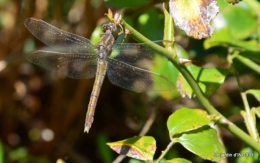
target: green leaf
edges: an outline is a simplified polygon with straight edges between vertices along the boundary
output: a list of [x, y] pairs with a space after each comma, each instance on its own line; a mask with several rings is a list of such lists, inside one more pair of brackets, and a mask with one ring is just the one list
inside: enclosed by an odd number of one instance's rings
[[204, 110], [199, 109], [181, 108], [176, 111], [168, 118], [167, 125], [170, 135], [170, 137], [173, 137], [174, 135], [189, 131], [197, 129], [208, 124], [213, 120], [213, 116], [209, 116]]
[[106, 144], [112, 149], [119, 154], [124, 155], [137, 159], [146, 161], [150, 161], [154, 159], [153, 158], [156, 148], [156, 142], [154, 138], [149, 136], [141, 136], [143, 137], [138, 136], [136, 137], [135, 137], [119, 141]]
[[[249, 37], [252, 33], [256, 31], [257, 27], [257, 18], [255, 13], [251, 11], [251, 9], [245, 7], [235, 6], [228, 5], [228, 6], [221, 10], [221, 12], [220, 12], [225, 22], [224, 22], [228, 28], [229, 28], [231, 33], [234, 37], [236, 39], [244, 39]], [[244, 2], [244, 6], [248, 6], [245, 4]]]
[[191, 161], [181, 158], [174, 158], [176, 159], [167, 160], [161, 163], [193, 163]]
[[[180, 97], [179, 93], [175, 86], [176, 84], [177, 78], [179, 73], [177, 69], [168, 61], [164, 59], [159, 59], [158, 57], [157, 61], [159, 62], [153, 63], [153, 64], [151, 68], [151, 71], [156, 72], [168, 78], [173, 84], [174, 89], [167, 91], [160, 91], [152, 92], [150, 93], [155, 93], [161, 96], [166, 99], [174, 99]], [[155, 82], [155, 87], [160, 88], [160, 85], [156, 85], [159, 84]]]
[[163, 25], [163, 15], [157, 10], [153, 8], [152, 8], [148, 10], [147, 9], [145, 13], [139, 16], [138, 21], [137, 28], [136, 28], [140, 33], [151, 40], [161, 40], [163, 37], [163, 31], [162, 33]]
[[177, 55], [179, 58], [189, 59], [189, 55], [187, 51], [182, 47], [176, 43], [174, 45], [176, 49]]
[[218, 138], [216, 130], [213, 129], [208, 126], [205, 126], [196, 130], [185, 133], [180, 136], [177, 140], [180, 143], [187, 149], [193, 153], [205, 159], [217, 162], [220, 162], [221, 159], [220, 154], [226, 153], [223, 147], [219, 141]]
[[[194, 65], [189, 65], [191, 66], [187, 66], [187, 68], [195, 79], [206, 96], [209, 96], [215, 92], [224, 81], [226, 76], [229, 72], [227, 69], [213, 68], [201, 68]], [[195, 95], [193, 95], [193, 91], [192, 89], [182, 75], [180, 74], [178, 78], [177, 85], [178, 88], [180, 92], [183, 97], [187, 97], [191, 98]]]
[[246, 93], [246, 94], [250, 94], [253, 95], [260, 103], [260, 90], [254, 89], [249, 89], [251, 90], [247, 90]]
[[204, 41], [204, 48], [207, 49], [212, 48], [210, 47], [221, 46], [225, 46], [223, 47], [229, 46], [238, 47], [253, 51], [257, 51], [258, 49], [258, 44], [256, 40], [244, 41], [239, 40], [237, 39], [233, 36], [229, 27], [225, 27], [227, 28], [222, 28], [218, 30], [215, 31], [211, 38]]
[[101, 162], [107, 163], [111, 163], [113, 160], [112, 156], [113, 156], [112, 152], [109, 148], [109, 147], [105, 145], [108, 140], [107, 136], [103, 134], [101, 134], [97, 136], [97, 145], [100, 156], [100, 157], [103, 161]]
[[246, 5], [247, 3], [247, 5], [251, 13], [252, 11], [258, 15], [259, 13], [260, 15], [260, 9], [259, 11], [260, 5], [259, 1], [244, 0], [243, 1]]
[[0, 163], [3, 163], [4, 159], [4, 151], [2, 141], [0, 141]]

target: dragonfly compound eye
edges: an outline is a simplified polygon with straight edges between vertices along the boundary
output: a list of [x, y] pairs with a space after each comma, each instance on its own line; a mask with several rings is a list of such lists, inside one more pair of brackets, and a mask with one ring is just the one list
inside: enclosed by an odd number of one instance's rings
[[102, 25], [102, 31], [105, 32], [108, 30], [111, 31], [112, 34], [115, 33], [116, 29], [117, 29], [115, 24], [111, 23], [106, 23]]

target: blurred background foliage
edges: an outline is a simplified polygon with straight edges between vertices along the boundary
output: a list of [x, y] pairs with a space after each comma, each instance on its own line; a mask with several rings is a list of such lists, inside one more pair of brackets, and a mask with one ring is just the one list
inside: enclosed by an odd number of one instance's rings
[[[164, 20], [162, 5], [165, 0], [51, 0], [0, 0], [0, 163], [23, 162], [42, 163], [55, 162], [60, 157], [68, 163], [101, 162], [110, 163], [118, 155], [108, 148], [106, 142], [117, 141], [138, 135], [143, 126], [154, 110], [156, 111], [155, 121], [147, 134], [153, 136], [157, 142], [157, 149], [155, 158], [159, 156], [161, 150], [165, 149], [169, 141], [166, 123], [168, 116], [177, 109], [183, 106], [200, 108], [200, 104], [196, 100], [182, 99], [178, 94], [170, 99], [166, 99], [149, 95], [144, 93], [140, 94], [125, 90], [111, 84], [107, 78], [104, 82], [96, 109], [95, 120], [89, 134], [84, 134], [83, 129], [87, 107], [94, 80], [76, 80], [58, 76], [54, 73], [29, 63], [25, 58], [25, 53], [46, 46], [34, 37], [24, 28], [23, 21], [29, 17], [37, 17], [59, 28], [91, 39], [96, 43], [99, 37], [100, 25], [107, 21], [105, 14], [108, 8], [122, 13], [125, 20], [141, 33], [151, 40], [162, 40]], [[231, 44], [241, 43], [243, 46], [243, 40], [249, 40], [258, 39], [258, 33], [260, 26], [257, 20], [257, 13], [244, 1], [235, 6], [227, 4], [224, 0], [219, 0], [220, 14], [213, 20], [212, 24], [216, 31], [215, 39], [221, 38], [228, 42], [224, 46], [220, 46], [210, 39], [206, 40], [196, 40], [188, 37], [176, 27], [176, 43], [182, 47], [180, 51], [188, 54], [190, 58], [195, 59], [199, 66], [207, 67], [230, 68], [227, 59], [228, 51], [226, 47]], [[234, 76], [228, 76], [224, 84], [209, 99], [216, 108], [233, 122], [246, 131], [242, 118], [239, 113], [243, 106]], [[260, 89], [259, 75], [238, 61], [234, 60], [235, 66], [239, 70], [241, 83], [244, 89]], [[241, 141], [225, 130], [221, 130], [221, 135], [228, 153], [238, 153], [245, 145]], [[206, 162], [177, 144], [168, 154], [165, 158], [183, 157], [194, 162]], [[255, 99], [249, 96], [249, 102], [251, 107], [259, 105]], [[227, 27], [230, 31], [232, 38], [224, 32]], [[230, 162], [239, 162], [234, 158], [228, 158]], [[233, 37], [242, 42], [232, 42]], [[122, 162], [135, 162], [132, 160], [126, 159]], [[127, 42], [133, 42], [132, 38], [128, 38]], [[168, 73], [172, 71], [164, 69]]]

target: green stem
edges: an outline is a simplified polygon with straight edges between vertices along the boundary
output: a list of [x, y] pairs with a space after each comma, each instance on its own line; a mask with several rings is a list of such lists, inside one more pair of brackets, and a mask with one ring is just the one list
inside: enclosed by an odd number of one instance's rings
[[260, 66], [251, 60], [240, 55], [235, 55], [234, 59], [235, 58], [239, 60], [239, 61], [243, 63], [250, 68], [259, 74], [260, 74]]
[[258, 136], [254, 120], [254, 117], [252, 115], [248, 102], [246, 95], [244, 92], [241, 92], [241, 96], [243, 101], [246, 113], [245, 117], [246, 115], [245, 121], [247, 124], [248, 130], [250, 134], [256, 141], [258, 140]]
[[229, 53], [227, 58], [228, 62], [231, 66], [230, 68], [232, 73], [233, 73], [234, 76], [237, 82], [238, 88], [240, 92], [244, 92], [243, 91], [239, 78], [238, 74], [235, 69], [234, 66], [233, 62], [234, 58], [237, 58], [235, 57], [239, 54], [235, 51], [234, 52], [232, 48], [229, 48]]
[[[179, 71], [190, 85], [196, 95], [197, 98], [205, 109], [211, 114], [217, 114], [221, 116], [221, 119], [226, 120], [226, 118], [219, 113], [211, 104], [198, 85], [193, 77], [190, 73], [186, 68], [186, 67], [180, 64], [177, 57], [173, 58], [173, 56], [177, 56], [176, 55], [160, 46], [154, 43], [155, 44], [149, 44], [151, 49], [152, 49], [160, 55], [167, 58]], [[259, 144], [255, 141], [248, 135], [239, 128], [233, 124], [229, 123], [231, 124], [221, 125], [224, 127], [233, 134], [240, 139], [246, 143], [258, 152], [260, 153], [260, 148]], [[123, 20], [123, 25], [124, 25], [126, 29], [130, 30], [131, 33], [130, 36], [139, 42], [151, 42], [150, 40], [146, 38], [124, 21]]]
[[164, 157], [171, 148], [176, 142], [175, 139], [172, 139], [170, 143], [168, 144], [167, 148], [163, 151], [162, 152], [160, 156], [157, 160], [156, 163], [159, 163]]

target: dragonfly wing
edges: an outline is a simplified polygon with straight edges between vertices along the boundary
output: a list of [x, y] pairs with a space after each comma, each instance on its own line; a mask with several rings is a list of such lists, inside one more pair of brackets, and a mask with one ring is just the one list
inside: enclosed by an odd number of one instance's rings
[[94, 77], [96, 72], [97, 67], [97, 63], [96, 56], [94, 55], [88, 55], [84, 54], [84, 55], [80, 54], [66, 53], [55, 52], [39, 50], [38, 51], [34, 51], [26, 55], [26, 57], [29, 61], [42, 67], [51, 70], [55, 71], [59, 74], [60, 74], [73, 78], [77, 79], [90, 78]]
[[89, 40], [83, 37], [67, 32], [61, 30], [41, 20], [34, 18], [27, 18], [24, 22], [25, 27], [37, 38], [44, 43], [49, 46], [55, 48], [55, 50], [62, 52], [75, 53], [94, 53], [94, 47], [93, 43]]
[[[113, 51], [110, 57], [126, 63], [137, 67], [144, 66], [148, 67], [152, 64], [150, 63], [153, 62], [157, 60], [159, 56], [160, 55], [155, 55], [155, 53], [148, 45], [152, 43], [117, 43], [112, 46]], [[162, 41], [158, 41], [154, 43], [162, 43]]]
[[[108, 77], [112, 83], [123, 88], [137, 92], [156, 91], [164, 91], [173, 90], [175, 87], [173, 83], [169, 81], [169, 79], [162, 75], [143, 69], [133, 66], [117, 60], [116, 59], [108, 58], [108, 69], [107, 73]], [[156, 82], [156, 87], [155, 85]]]

